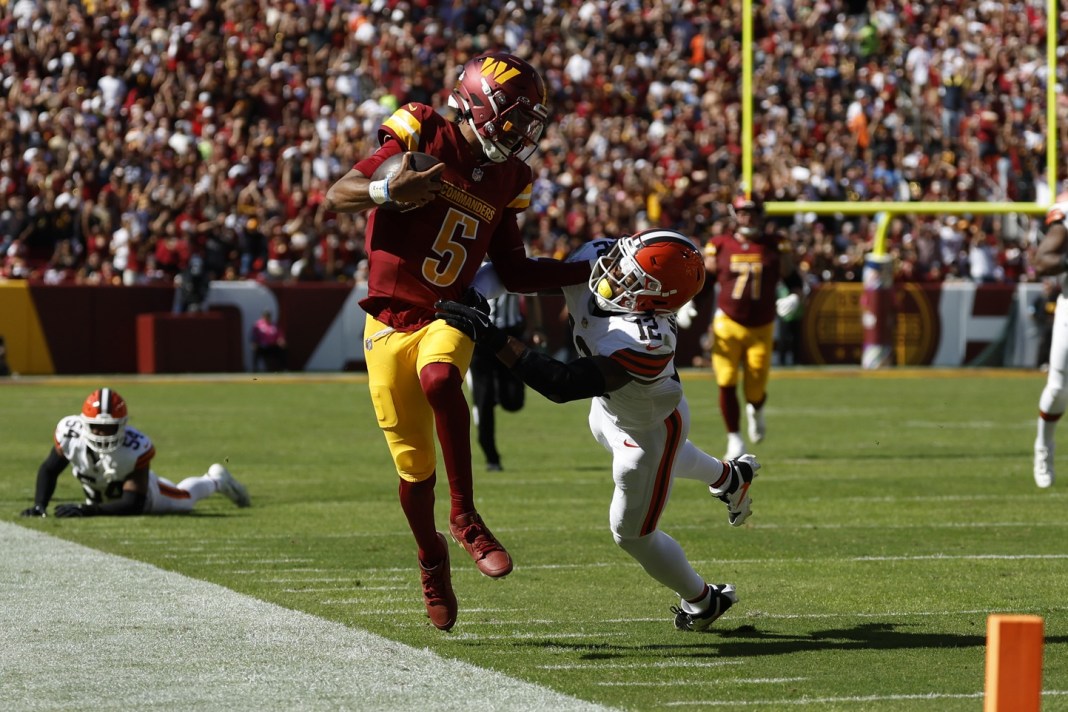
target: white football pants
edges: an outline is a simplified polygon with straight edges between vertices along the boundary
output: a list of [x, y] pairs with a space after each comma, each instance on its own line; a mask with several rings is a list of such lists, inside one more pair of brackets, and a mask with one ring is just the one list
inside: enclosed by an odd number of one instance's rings
[[649, 422], [648, 427], [622, 429], [605, 409], [601, 398], [592, 399], [589, 417], [590, 428], [596, 440], [612, 453], [614, 489], [610, 510], [610, 526], [615, 542], [643, 566], [650, 576], [688, 600], [700, 596], [706, 582], [692, 567], [678, 542], [658, 528], [658, 522], [671, 493], [675, 476], [699, 480], [708, 484], [716, 482], [722, 474], [723, 466], [719, 460], [701, 451], [687, 439], [690, 422], [688, 404], [684, 397], [676, 409], [663, 422]]
[[176, 485], [171, 481], [150, 472], [145, 514], [183, 513], [191, 511], [197, 501], [213, 494], [217, 491], [217, 484], [215, 480], [205, 475], [189, 477], [184, 479]]

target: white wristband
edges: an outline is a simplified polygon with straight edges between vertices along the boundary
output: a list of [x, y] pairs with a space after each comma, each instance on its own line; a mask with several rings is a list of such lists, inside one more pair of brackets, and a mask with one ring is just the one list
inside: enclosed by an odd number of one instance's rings
[[382, 179], [382, 180], [370, 182], [368, 186], [368, 193], [373, 202], [380, 205], [390, 201], [390, 197], [388, 187], [388, 179]]

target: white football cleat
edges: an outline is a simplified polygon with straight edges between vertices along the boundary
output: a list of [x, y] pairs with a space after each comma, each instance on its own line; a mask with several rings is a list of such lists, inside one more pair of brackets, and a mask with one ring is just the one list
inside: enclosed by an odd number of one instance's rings
[[750, 441], [754, 443], [759, 443], [764, 439], [766, 432], [766, 427], [764, 417], [763, 408], [757, 409], [753, 404], [748, 403], [746, 408], [748, 423], [748, 433]]
[[217, 491], [223, 494], [239, 507], [249, 507], [251, 503], [247, 490], [241, 483], [237, 481], [223, 465], [216, 463], [209, 466], [208, 477], [216, 481]]
[[739, 433], [728, 433], [727, 438], [727, 449], [723, 459], [728, 460], [738, 458], [745, 454], [746, 448], [745, 443]]
[[752, 501], [749, 495], [749, 489], [752, 482], [761, 466], [754, 455], [746, 454], [741, 457], [724, 462], [724, 467], [730, 467], [729, 476], [720, 488], [709, 486], [710, 493], [727, 505], [730, 526], [740, 526], [747, 520], [751, 513], [751, 505]]
[[676, 629], [687, 631], [705, 631], [734, 604], [739, 601], [732, 584], [709, 585], [710, 596], [707, 608], [699, 612], [694, 610], [695, 606], [681, 599], [679, 607], [672, 607], [671, 612], [675, 615], [674, 624]]
[[1049, 488], [1053, 484], [1055, 475], [1053, 464], [1053, 448], [1046, 448], [1036, 443], [1034, 450], [1034, 469], [1033, 474], [1036, 485], [1040, 488]]

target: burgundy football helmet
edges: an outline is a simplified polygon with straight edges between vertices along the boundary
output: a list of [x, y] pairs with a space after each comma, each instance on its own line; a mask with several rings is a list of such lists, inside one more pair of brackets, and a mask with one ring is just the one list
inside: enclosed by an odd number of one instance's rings
[[505, 52], [491, 52], [471, 59], [464, 66], [449, 101], [450, 106], [458, 110], [462, 121], [466, 121], [475, 132], [486, 156], [491, 162], [502, 163], [513, 155], [524, 161], [534, 152], [549, 117], [549, 112], [546, 86], [540, 74], [524, 60]]
[[730, 206], [730, 214], [736, 224], [738, 233], [747, 238], [759, 234], [763, 215], [763, 208], [761, 202], [755, 198], [739, 195], [732, 202]]

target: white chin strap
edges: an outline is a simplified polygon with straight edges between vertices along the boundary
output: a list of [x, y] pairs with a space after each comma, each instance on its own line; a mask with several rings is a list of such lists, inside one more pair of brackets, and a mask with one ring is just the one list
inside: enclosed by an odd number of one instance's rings
[[473, 119], [468, 118], [468, 122], [475, 134], [487, 159], [494, 163], [503, 163], [509, 158], [509, 154], [504, 153], [495, 143], [481, 135], [475, 126]]

